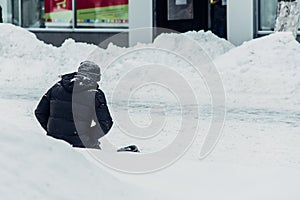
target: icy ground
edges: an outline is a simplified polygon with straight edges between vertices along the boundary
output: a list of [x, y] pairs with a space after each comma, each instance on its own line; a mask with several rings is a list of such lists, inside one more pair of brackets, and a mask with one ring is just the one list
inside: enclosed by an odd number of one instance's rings
[[[163, 35], [156, 39], [153, 44], [141, 45], [131, 48], [121, 48], [111, 45], [106, 49], [99, 49], [95, 46], [68, 40], [59, 48], [47, 45], [36, 39], [34, 35], [21, 28], [6, 24], [0, 24], [0, 108], [2, 115], [0, 115], [0, 194], [3, 199], [125, 199], [223, 199], [238, 200], [253, 199], [270, 200], [283, 199], [296, 200], [300, 199], [300, 145], [300, 46], [289, 33], [280, 33], [253, 40], [236, 47], [208, 32], [190, 32], [185, 34], [199, 43], [213, 61], [221, 75], [226, 95], [226, 118], [222, 136], [214, 151], [204, 160], [198, 159], [205, 132], [209, 127], [211, 116], [210, 97], [204, 84], [185, 62], [169, 54], [140, 51], [133, 55], [127, 53], [141, 47], [166, 47], [171, 50], [180, 48], [185, 45], [176, 34]], [[113, 116], [117, 116], [127, 104], [122, 101], [112, 101], [112, 92], [117, 81], [133, 66], [143, 64], [148, 61], [167, 64], [183, 74], [194, 90], [199, 101], [200, 121], [199, 134], [190, 149], [177, 163], [166, 169], [153, 173], [142, 175], [134, 175], [119, 173], [96, 163], [82, 150], [73, 149], [63, 142], [46, 137], [34, 118], [33, 111], [39, 99], [49, 87], [58, 80], [57, 75], [76, 70], [79, 63], [95, 52], [103, 56], [97, 61], [101, 66], [105, 60], [124, 54], [128, 56], [103, 72], [101, 88], [105, 91]], [[117, 147], [131, 143], [138, 144], [144, 153], [153, 152], [166, 146], [174, 139], [180, 118], [174, 97], [161, 88], [154, 86], [141, 89], [131, 96], [130, 106], [130, 118], [140, 126], [145, 126], [149, 121], [149, 110], [154, 106], [164, 106], [167, 117], [166, 126], [161, 134], [148, 140], [139, 140], [126, 136], [115, 125], [107, 138]], [[190, 105], [183, 105], [183, 117], [189, 118]], [[135, 81], [141, 80], [149, 75], [146, 69]], [[182, 50], [189, 52], [192, 57], [194, 50], [186, 47]], [[160, 112], [154, 112], [159, 118]]]

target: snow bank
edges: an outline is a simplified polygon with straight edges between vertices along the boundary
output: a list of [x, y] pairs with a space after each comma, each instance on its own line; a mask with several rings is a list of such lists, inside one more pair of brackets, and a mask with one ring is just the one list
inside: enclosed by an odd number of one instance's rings
[[[32, 117], [25, 117], [34, 107], [35, 103], [30, 101], [22, 100], [4, 100], [0, 99], [1, 109], [2, 113], [8, 113], [0, 116], [0, 143], [1, 147], [0, 158], [0, 190], [1, 198], [9, 200], [20, 199], [43, 199], [47, 200], [60, 199], [112, 199], [116, 200], [123, 199], [140, 199], [141, 192], [138, 188], [122, 182], [109, 173], [86, 160], [86, 158], [70, 146], [64, 142], [53, 139], [44, 135], [40, 129], [36, 126], [36, 122], [32, 123]], [[151, 200], [153, 195], [149, 194], [145, 197]]]
[[0, 37], [2, 38], [0, 42], [0, 64], [1, 62], [0, 76], [3, 77], [0, 81], [1, 89], [0, 96], [19, 96], [28, 97], [28, 93], [32, 96], [37, 97], [58, 79], [58, 75], [75, 70], [77, 65], [83, 60], [86, 59], [89, 54], [97, 48], [96, 46], [83, 43], [75, 43], [75, 41], [71, 39], [66, 40], [63, 45], [59, 48], [47, 44], [37, 39], [33, 33], [19, 27], [9, 24], [0, 24]]
[[[57, 79], [59, 74], [75, 70], [80, 62], [88, 57], [92, 52], [97, 51], [104, 60], [127, 51], [127, 49], [110, 45], [106, 51], [100, 49], [96, 46], [83, 43], [76, 43], [70, 39], [66, 40], [61, 47], [55, 47], [44, 43], [38, 40], [35, 35], [19, 27], [8, 24], [0, 24], [0, 61], [1, 65], [0, 70], [0, 91], [1, 111], [9, 114], [0, 116], [0, 144], [3, 148], [0, 154], [1, 196], [7, 199], [91, 199], [99, 198], [108, 199], [131, 199], [138, 196], [135, 188], [126, 185], [88, 162], [79, 154], [68, 145], [63, 142], [57, 141], [43, 135], [32, 115], [36, 103], [41, 96]], [[162, 45], [163, 40], [172, 36], [164, 35], [156, 40], [155, 45]], [[220, 53], [214, 53], [213, 57]]]
[[[128, 49], [118, 47], [114, 45], [109, 45], [105, 51], [92, 44], [78, 43], [71, 39], [66, 40], [61, 47], [56, 47], [48, 45], [37, 39], [35, 35], [22, 28], [9, 24], [0, 24], [0, 38], [6, 38], [0, 41], [0, 59], [1, 67], [0, 76], [6, 77], [0, 81], [1, 89], [0, 95], [5, 95], [12, 96], [17, 93], [21, 96], [25, 97], [28, 92], [37, 97], [57, 80], [57, 75], [76, 70], [79, 63], [97, 51], [97, 59], [98, 64], [103, 65], [105, 61], [109, 60], [114, 57], [132, 50], [141, 46], [152, 47], [163, 47], [169, 50], [178, 48], [176, 39], [178, 34], [163, 34], [156, 38], [153, 44], [141, 45]], [[217, 57], [231, 49], [233, 45], [226, 41], [219, 38], [210, 32], [198, 31], [200, 32], [189, 32], [184, 35], [196, 40], [208, 55], [212, 58]], [[10, 87], [20, 88], [12, 92]], [[165, 62], [164, 58], [160, 58], [160, 62]], [[127, 68], [125, 64], [122, 68]], [[107, 80], [107, 84], [112, 80]]]
[[[231, 199], [247, 199], [269, 199], [289, 197], [294, 200], [300, 198], [296, 188], [298, 178], [292, 181], [293, 176], [299, 177], [300, 152], [299, 147], [299, 100], [300, 88], [299, 77], [300, 49], [299, 44], [287, 33], [279, 33], [253, 40], [235, 48], [230, 43], [215, 36], [209, 32], [185, 32], [188, 37], [193, 38], [213, 60], [221, 74], [227, 95], [228, 112], [223, 137], [213, 153], [208, 159], [212, 164], [199, 165], [197, 158], [202, 142], [198, 137], [189, 153], [192, 162], [182, 160], [180, 165], [163, 175], [131, 177], [129, 182], [141, 179], [139, 183], [156, 194], [158, 190], [168, 193], [174, 193], [178, 200], [187, 195], [191, 199], [219, 199], [234, 193], [236, 188], [241, 193]], [[75, 70], [80, 62], [96, 52], [100, 55], [97, 60], [100, 65], [113, 57], [130, 52], [140, 47], [168, 47], [169, 50], [182, 48], [176, 34], [163, 34], [156, 39], [153, 44], [141, 44], [131, 48], [121, 48], [110, 44], [106, 50], [93, 45], [66, 40], [62, 47], [47, 45], [36, 39], [35, 35], [21, 28], [6, 24], [0, 24], [0, 77], [0, 109], [4, 114], [0, 116], [0, 144], [2, 148], [0, 155], [0, 193], [4, 199], [79, 199], [87, 198], [120, 199], [141, 199], [136, 187], [131, 187], [91, 164], [79, 153], [63, 142], [44, 136], [33, 116], [33, 111], [39, 98], [58, 78], [57, 75]], [[160, 52], [138, 52], [112, 67], [106, 72], [101, 85], [109, 98], [111, 85], [131, 67], [149, 61], [172, 65], [182, 74], [186, 76], [189, 82], [197, 87], [202, 87], [191, 67], [174, 56], [166, 57]], [[168, 130], [175, 130], [174, 133], [166, 131], [153, 143], [146, 140], [140, 142], [145, 152], [152, 152], [171, 141], [178, 127], [177, 114], [172, 107], [167, 107], [171, 101], [163, 102], [156, 95], [165, 94], [164, 90], [148, 89], [149, 95], [174, 113], [167, 123]], [[129, 140], [114, 128], [109, 136], [116, 145], [128, 144]], [[205, 133], [210, 120], [210, 108], [204, 108], [200, 121], [200, 132]], [[134, 117], [136, 121], [150, 116], [143, 105], [136, 105], [133, 110]], [[274, 170], [262, 179], [269, 170], [279, 165], [284, 167], [280, 170], [280, 184], [274, 184], [278, 170]], [[217, 189], [223, 188], [223, 181], [226, 186], [221, 195], [216, 194], [215, 198], [211, 194]], [[149, 99], [144, 98], [142, 93], [137, 99], [146, 104]], [[147, 74], [147, 70], [135, 79], [140, 80]], [[260, 188], [252, 192], [261, 177]], [[197, 57], [192, 49], [182, 49]], [[204, 192], [198, 189], [199, 179]], [[143, 191], [143, 198], [152, 196]], [[189, 118], [188, 109], [184, 116]], [[224, 167], [225, 162], [233, 164]], [[204, 98], [201, 91], [198, 95]], [[262, 165], [267, 168], [261, 171]]]
[[[299, 76], [300, 46], [289, 33], [278, 33], [253, 40], [233, 49], [233, 45], [209, 32], [200, 31], [198, 32], [188, 32], [184, 34], [198, 42], [199, 44], [211, 58], [215, 58], [215, 63], [221, 73], [228, 100], [228, 105], [249, 105], [247, 101], [251, 100], [253, 106], [264, 106], [267, 104], [274, 107], [281, 107], [286, 104], [293, 106], [299, 106], [300, 82]], [[0, 76], [5, 77], [0, 80], [1, 89], [0, 96], [9, 96], [11, 97], [16, 95], [26, 97], [28, 93], [35, 98], [39, 98], [40, 95], [58, 79], [57, 75], [76, 70], [78, 64], [96, 51], [99, 58], [97, 59], [100, 65], [114, 57], [133, 50], [141, 46], [125, 49], [110, 44], [106, 50], [101, 49], [96, 46], [83, 43], [76, 43], [72, 39], [66, 40], [62, 46], [58, 48], [50, 45], [45, 44], [37, 39], [35, 35], [21, 28], [8, 24], [0, 24], [0, 34], [1, 38], [6, 38], [0, 41], [0, 59], [1, 67]], [[102, 86], [108, 91], [112, 90], [110, 87], [112, 82], [117, 80], [117, 75], [127, 71], [130, 67], [142, 63], [136, 57], [132, 57], [128, 63], [122, 63], [108, 76], [103, 78]], [[179, 48], [177, 34], [163, 34], [156, 38], [153, 44], [143, 45], [147, 47], [164, 47], [171, 50]], [[139, 56], [150, 59], [155, 58], [157, 61], [165, 64], [176, 65], [180, 73], [185, 74], [190, 68], [184, 63], [180, 63], [180, 60], [164, 59], [164, 56], [146, 55], [141, 54]], [[189, 75], [192, 83], [199, 85], [200, 84]], [[186, 51], [193, 52], [193, 50], [185, 49]], [[10, 88], [18, 88], [13, 90]]]
[[[204, 50], [211, 59], [214, 59], [219, 56], [225, 53], [231, 49], [235, 46], [228, 41], [224, 39], [220, 38], [215, 35], [210, 31], [204, 32], [206, 31], [201, 30], [199, 31], [191, 31], [181, 34], [188, 37], [196, 41], [200, 47]], [[154, 45], [158, 47], [163, 46], [170, 50], [180, 48], [180, 46], [178, 46], [178, 34], [172, 33], [170, 34], [162, 34], [157, 37], [154, 41]]]
[[293, 37], [291, 33], [286, 33], [282, 32], [273, 34], [247, 42], [221, 56], [215, 60], [215, 63], [222, 75], [223, 82], [226, 89], [228, 99], [228, 103], [233, 104], [246, 105], [254, 107], [286, 107], [300, 107], [300, 45]]
[[217, 36], [210, 31], [205, 32], [202, 30], [201, 30], [197, 32], [195, 31], [190, 31], [186, 33], [183, 34], [197, 41], [200, 45], [207, 53], [212, 59], [214, 59], [221, 55], [222, 55], [235, 47], [233, 44], [226, 40]]

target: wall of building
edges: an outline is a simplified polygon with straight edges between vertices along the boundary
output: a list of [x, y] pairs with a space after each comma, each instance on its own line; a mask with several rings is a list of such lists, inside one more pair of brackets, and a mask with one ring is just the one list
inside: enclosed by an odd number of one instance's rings
[[153, 10], [148, 8], [153, 8], [152, 0], [129, 0], [129, 32], [125, 30], [122, 32], [103, 32], [105, 31], [98, 32], [94, 30], [82, 32], [81, 33], [79, 29], [74, 32], [69, 32], [47, 31], [43, 30], [39, 31], [37, 30], [31, 31], [36, 34], [39, 39], [44, 41], [47, 43], [52, 44], [56, 46], [60, 46], [67, 38], [72, 38], [78, 42], [85, 42], [94, 44], [98, 45], [99, 43], [104, 48], [111, 42], [119, 46], [132, 46], [139, 42], [148, 43], [153, 41], [153, 34], [152, 30], [153, 22]]
[[8, 10], [7, 9], [8, 7], [7, 0], [0, 0], [0, 5], [2, 8], [2, 17], [4, 22], [6, 22], [8, 18], [7, 13], [8, 15]]
[[227, 30], [228, 40], [232, 43], [236, 45], [239, 45], [246, 41], [253, 39], [255, 27], [254, 26], [254, 1], [252, 0], [227, 0]]
[[[129, 46], [129, 40], [131, 45], [134, 45], [138, 42], [152, 42], [153, 36], [151, 29], [153, 25], [153, 10], [151, 9], [153, 6], [152, 0], [129, 0], [129, 29], [124, 28], [119, 28], [115, 29], [111, 28], [102, 29], [92, 28], [91, 29], [85, 28], [83, 30], [79, 28], [72, 29], [66, 28], [54, 28], [55, 30], [51, 28], [47, 29], [43, 28], [39, 28], [39, 26], [31, 27], [30, 26], [35, 23], [27, 20], [33, 19], [37, 21], [39, 16], [35, 17], [35, 15], [38, 13], [31, 9], [36, 7], [36, 4], [32, 5], [34, 1], [33, 0], [23, 1], [23, 27], [30, 27], [28, 30], [36, 34], [37, 38], [49, 44], [52, 44], [56, 46], [60, 46], [66, 39], [71, 38], [78, 42], [85, 42], [95, 44], [97, 45], [101, 43], [105, 48], [109, 42], [113, 42], [115, 44], [119, 46]], [[0, 0], [0, 4], [3, 9], [3, 14], [4, 22], [12, 23], [12, 1], [15, 4], [14, 11], [19, 12], [19, 7], [18, 0]], [[147, 29], [143, 29], [139, 31], [136, 30], [142, 27], [148, 27]], [[19, 21], [15, 21], [14, 24], [19, 24]], [[132, 30], [130, 34], [128, 33], [130, 28]]]
[[[79, 42], [85, 41], [89, 43], [98, 44], [119, 33], [124, 31], [121, 37], [116, 43], [121, 46], [131, 46], [139, 42], [143, 42], [147, 43], [152, 41], [153, 37], [153, 33], [150, 28], [139, 31], [136, 31], [137, 28], [148, 27], [152, 27], [155, 23], [153, 16], [155, 9], [153, 10], [155, 0], [129, 0], [129, 30], [100, 30], [102, 29], [96, 30], [94, 29], [82, 31], [78, 29], [76, 30], [65, 31], [57, 32], [59, 31], [39, 30], [28, 29], [36, 34], [39, 39], [43, 40], [47, 43], [51, 43], [57, 46], [61, 45], [64, 40], [70, 37]], [[256, 0], [227, 0], [227, 37], [229, 41], [236, 45], [239, 45], [246, 41], [253, 39], [257, 35], [255, 26], [256, 24], [255, 16], [256, 11], [255, 4]], [[10, 17], [8, 10], [11, 10], [12, 2], [18, 2], [18, 0], [0, 0], [0, 4], [3, 9], [3, 15], [4, 21], [9, 22]], [[271, 30], [265, 34], [271, 33], [273, 31]], [[18, 12], [18, 8], [14, 10]]]
[[152, 29], [153, 25], [153, 10], [148, 8], [153, 8], [153, 1], [151, 0], [129, 0], [129, 31], [129, 46], [133, 46], [139, 42], [150, 43], [152, 42], [153, 38], [153, 33]]
[[84, 42], [101, 46], [102, 48], [106, 48], [109, 43], [113, 41], [114, 44], [120, 46], [124, 47], [128, 47], [128, 32], [56, 32], [52, 31], [48, 32], [42, 31], [31, 31], [36, 34], [37, 38], [45, 42], [45, 43], [52, 44], [55, 46], [61, 46], [61, 45], [66, 39], [71, 38], [75, 40], [77, 42]]

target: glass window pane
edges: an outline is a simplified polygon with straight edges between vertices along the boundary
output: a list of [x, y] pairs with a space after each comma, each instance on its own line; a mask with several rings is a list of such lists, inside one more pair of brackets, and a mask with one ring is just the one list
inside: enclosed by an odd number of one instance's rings
[[18, 0], [0, 0], [0, 5], [2, 9], [2, 16], [3, 22], [8, 23], [12, 23], [16, 25], [20, 25], [20, 20], [19, 13], [20, 13], [19, 9], [20, 1]]
[[[6, 22], [8, 22], [8, 6], [7, 1], [3, 0], [0, 0], [0, 21], [1, 23]], [[11, 11], [10, 12], [11, 14]], [[10, 17], [11, 19], [11, 16]]]
[[45, 26], [48, 27], [72, 27], [73, 17], [72, 4], [72, 0], [43, 0], [45, 1], [44, 6], [44, 12]]
[[[259, 3], [259, 9], [260, 7], [259, 16], [259, 30], [274, 30], [275, 23], [276, 19], [276, 15], [278, 3], [278, 0], [260, 0]], [[300, 10], [300, 3], [298, 3], [299, 8]], [[299, 27], [300, 29], [300, 24]]]
[[76, 7], [77, 27], [115, 27], [128, 28], [128, 0], [76, 0]]
[[23, 0], [22, 3], [22, 26], [25, 27], [42, 27], [42, 17], [43, 13], [40, 12], [42, 12], [43, 2], [38, 0]]
[[276, 0], [260, 0], [260, 26], [260, 30], [273, 30], [274, 28], [276, 17], [276, 13], [278, 1]]
[[192, 19], [194, 18], [193, 7], [193, 0], [168, 0], [168, 20], [177, 20]]
[[51, 27], [57, 28], [55, 27], [61, 27], [65, 28], [68, 27], [72, 27], [72, 0], [22, 0], [22, 27], [40, 28]]
[[0, 23], [3, 23], [3, 19], [2, 10], [2, 6], [0, 4]]

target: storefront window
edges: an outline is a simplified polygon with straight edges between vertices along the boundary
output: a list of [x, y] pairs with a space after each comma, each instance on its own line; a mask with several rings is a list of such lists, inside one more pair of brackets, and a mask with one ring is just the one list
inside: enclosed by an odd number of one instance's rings
[[76, 0], [76, 9], [77, 27], [128, 27], [128, 0]]
[[2, 18], [3, 22], [7, 23], [11, 23], [16, 25], [20, 25], [20, 14], [19, 16], [20, 11], [19, 7], [20, 3], [20, 0], [0, 0], [0, 4], [2, 12]]
[[25, 27], [44, 27], [43, 18], [43, 13], [44, 1], [34, 0], [22, 0], [22, 26]]
[[22, 0], [22, 26], [25, 27], [35, 28], [56, 27], [64, 27], [64, 28], [72, 26], [72, 0]]
[[[128, 28], [128, 0], [20, 0], [22, 7], [22, 26], [28, 28], [96, 28], [94, 27], [101, 28], [101, 27], [108, 28]], [[73, 17], [76, 17], [75, 23], [73, 23]], [[74, 1], [75, 6], [71, 5]], [[16, 5], [12, 6], [17, 9]], [[72, 9], [76, 8], [76, 10]]]
[[193, 7], [193, 0], [168, 0], [168, 20], [177, 20], [192, 19], [194, 18]]
[[259, 19], [260, 25], [260, 30], [273, 30], [274, 28], [276, 17], [276, 12], [278, 1], [276, 0], [260, 0], [260, 21]]
[[72, 27], [73, 20], [72, 1], [73, 0], [44, 0], [44, 14], [45, 26], [48, 27]]
[[[262, 31], [273, 31], [274, 29], [276, 18], [276, 14], [277, 10], [278, 0], [259, 0], [259, 21], [258, 19], [259, 25], [259, 30]], [[300, 9], [300, 2], [298, 5]]]

